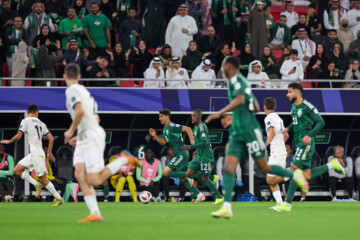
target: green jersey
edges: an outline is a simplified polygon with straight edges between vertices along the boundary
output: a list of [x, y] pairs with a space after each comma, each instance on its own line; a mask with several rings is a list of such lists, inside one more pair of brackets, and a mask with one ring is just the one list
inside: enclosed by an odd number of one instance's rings
[[[106, 29], [110, 29], [109, 22], [108, 18], [103, 14], [101, 12], [99, 16], [94, 16], [91, 14], [86, 15], [83, 20], [84, 28], [84, 29], [88, 29], [88, 32], [93, 42], [95, 43], [96, 47], [106, 47], [107, 43], [108, 43], [106, 33]], [[87, 46], [91, 46], [90, 42], [85, 38], [84, 41], [84, 45]]]
[[68, 43], [71, 39], [76, 39], [80, 48], [82, 45], [81, 38], [80, 34], [84, 32], [83, 24], [81, 20], [77, 18], [76, 18], [71, 21], [67, 18], [61, 21], [59, 25], [59, 33], [65, 33], [69, 32], [72, 33], [68, 36], [66, 36], [62, 37], [62, 49], [65, 50]]
[[164, 127], [162, 136], [170, 146], [172, 149], [175, 155], [176, 156], [177, 156], [183, 153], [185, 151], [181, 148], [185, 145], [183, 140], [182, 133], [181, 135], [182, 131], [183, 125], [177, 124], [171, 122], [170, 121], [168, 125]]
[[[297, 107], [294, 103], [292, 106], [291, 113], [292, 122], [288, 128], [294, 131], [295, 145], [296, 147], [302, 144], [302, 138], [305, 136], [309, 136], [312, 138], [321, 130], [324, 125], [324, 121], [315, 106], [306, 100], [302, 100], [304, 101]], [[316, 123], [315, 127], [313, 128], [314, 123]]]
[[245, 103], [233, 110], [233, 119], [232, 124], [230, 128], [230, 135], [233, 136], [246, 133], [254, 130], [252, 129], [260, 128], [260, 126], [253, 111], [254, 111], [254, 102], [258, 101], [252, 93], [251, 88], [248, 86], [246, 78], [241, 74], [238, 74], [231, 79], [229, 84], [228, 91], [229, 100], [232, 101], [235, 99], [238, 94], [243, 94], [245, 97]]
[[191, 145], [191, 149], [196, 148], [197, 154], [198, 157], [199, 155], [200, 161], [210, 162], [214, 162], [214, 153], [210, 142], [208, 129], [205, 123], [201, 122], [200, 121], [199, 125], [195, 126], [193, 132], [195, 143], [195, 145]]
[[145, 159], [145, 150], [147, 147], [146, 145], [142, 144], [140, 145], [134, 149], [133, 155], [139, 159], [142, 160], [144, 157]]

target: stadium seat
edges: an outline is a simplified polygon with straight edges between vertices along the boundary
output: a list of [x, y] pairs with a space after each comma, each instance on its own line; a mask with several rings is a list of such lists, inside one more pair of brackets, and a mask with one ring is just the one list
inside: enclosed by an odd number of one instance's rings
[[233, 54], [233, 56], [237, 56], [241, 54], [241, 51], [239, 50], [235, 50]]
[[214, 151], [214, 155], [215, 159], [219, 159], [218, 158], [225, 155], [225, 147], [223, 146], [217, 146], [213, 149]]
[[134, 64], [130, 64], [130, 78], [134, 78], [133, 67], [134, 69]]
[[122, 147], [120, 146], [112, 146], [109, 150], [107, 154], [107, 159], [108, 159], [113, 155], [115, 155], [121, 153], [122, 149]]
[[157, 54], [156, 53], [156, 49], [149, 49], [148, 52], [153, 55]]
[[329, 146], [326, 150], [325, 153], [324, 158], [327, 162], [328, 157], [334, 154], [334, 146]]
[[298, 15], [303, 14], [307, 15], [308, 11], [308, 6], [304, 5], [294, 5], [294, 10], [297, 14], [298, 12]]
[[280, 17], [280, 15], [283, 10], [283, 6], [281, 5], [272, 5], [270, 8], [271, 15], [273, 16], [273, 21], [274, 23], [277, 22]]
[[351, 156], [353, 159], [354, 160], [358, 157], [360, 156], [360, 146], [357, 146], [353, 148], [351, 152]]
[[66, 178], [68, 180], [74, 180], [73, 167], [73, 161], [72, 163], [73, 155], [73, 150], [71, 147], [67, 146], [62, 146], [60, 147], [59, 147], [56, 153], [56, 157], [57, 161], [56, 160], [57, 168], [57, 176], [60, 177]]
[[278, 63], [283, 53], [282, 50], [272, 50], [272, 53], [275, 58], [276, 58], [276, 59]]
[[130, 81], [120, 81], [119, 86], [120, 87], [132, 87], [130, 88], [135, 87], [135, 82], [132, 80], [128, 80]]

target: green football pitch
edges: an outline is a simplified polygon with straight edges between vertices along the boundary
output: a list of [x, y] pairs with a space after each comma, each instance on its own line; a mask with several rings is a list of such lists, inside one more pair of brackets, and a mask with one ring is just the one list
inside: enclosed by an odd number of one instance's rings
[[66, 203], [59, 207], [52, 207], [50, 203], [0, 203], [0, 239], [44, 239], [48, 240], [57, 239], [96, 239], [100, 240], [113, 239], [127, 239], [131, 240], [142, 239], [181, 239], [185, 240], [196, 239], [208, 240], [213, 239], [225, 240], [230, 239], [277, 239], [284, 239], [288, 240], [299, 239], [358, 239], [360, 235], [360, 203], [356, 202], [295, 202], [291, 213], [279, 213], [268, 210], [275, 203], [233, 203], [234, 217], [230, 220], [210, 218], [210, 212], [219, 209], [208, 202], [199, 204], [185, 203], [151, 203], [146, 205], [141, 203], [99, 203], [105, 221], [101, 223], [77, 223], [77, 220], [89, 215], [85, 203]]

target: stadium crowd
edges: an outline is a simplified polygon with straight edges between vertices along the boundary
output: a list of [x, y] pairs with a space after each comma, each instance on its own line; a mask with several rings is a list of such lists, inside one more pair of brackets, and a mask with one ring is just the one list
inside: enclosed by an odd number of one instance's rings
[[[221, 63], [227, 55], [238, 56], [241, 62], [240, 69], [243, 75], [254, 81], [251, 86], [265, 88], [281, 88], [286, 85], [279, 82], [266, 82], [270, 79], [280, 79], [301, 81], [305, 79], [319, 79], [305, 87], [331, 88], [329, 80], [359, 80], [360, 40], [360, 0], [287, 0], [281, 1], [269, 0], [140, 0], [2, 0], [0, 8], [0, 54], [1, 76], [47, 78], [62, 77], [65, 64], [75, 62], [81, 66], [83, 77], [102, 79], [84, 83], [90, 86], [153, 87], [166, 87], [185, 88], [190, 84], [201, 84], [205, 87], [225, 87], [226, 83], [210, 81], [216, 78], [222, 79]], [[30, 85], [45, 86], [47, 81], [4, 81], [6, 85], [19, 86]], [[359, 88], [359, 83], [353, 82], [343, 83], [333, 83], [333, 87]], [[158, 81], [132, 81], [130, 78], [158, 79]], [[131, 81], [110, 81], [106, 78], [126, 78]], [[51, 82], [51, 85], [62, 85], [61, 83]], [[192, 83], [191, 79], [203, 80]]]

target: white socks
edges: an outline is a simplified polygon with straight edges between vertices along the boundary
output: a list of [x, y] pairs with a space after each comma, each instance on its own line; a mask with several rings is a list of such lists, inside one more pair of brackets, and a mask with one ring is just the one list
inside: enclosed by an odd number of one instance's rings
[[105, 166], [110, 169], [111, 173], [111, 175], [113, 175], [118, 172], [118, 171], [121, 167], [122, 166], [126, 165], [127, 163], [128, 165], [128, 159], [125, 157], [120, 157], [116, 159], [112, 162]]
[[281, 197], [281, 193], [278, 189], [278, 191], [275, 191], [272, 193], [277, 203], [277, 205], [279, 205], [283, 204], [282, 195]]
[[229, 202], [225, 202], [223, 203], [223, 207], [224, 207], [229, 210], [233, 209], [232, 208], [231, 203]]
[[330, 162], [325, 165], [327, 165], [329, 170], [335, 169], [333, 168], [335, 167], [334, 163]]
[[93, 216], [97, 217], [101, 216], [101, 214], [99, 210], [98, 204], [96, 199], [96, 195], [91, 195], [89, 196], [84, 196], [84, 201], [85, 201], [87, 206], [90, 211], [90, 212]]
[[45, 186], [46, 189], [58, 200], [60, 200], [62, 198], [58, 192], [56, 190], [53, 184], [49, 181], [48, 185]]
[[22, 175], [21, 176], [22, 179], [30, 183], [34, 186], [37, 187], [39, 184], [39, 182], [38, 182], [29, 175], [28, 171], [23, 171]]

